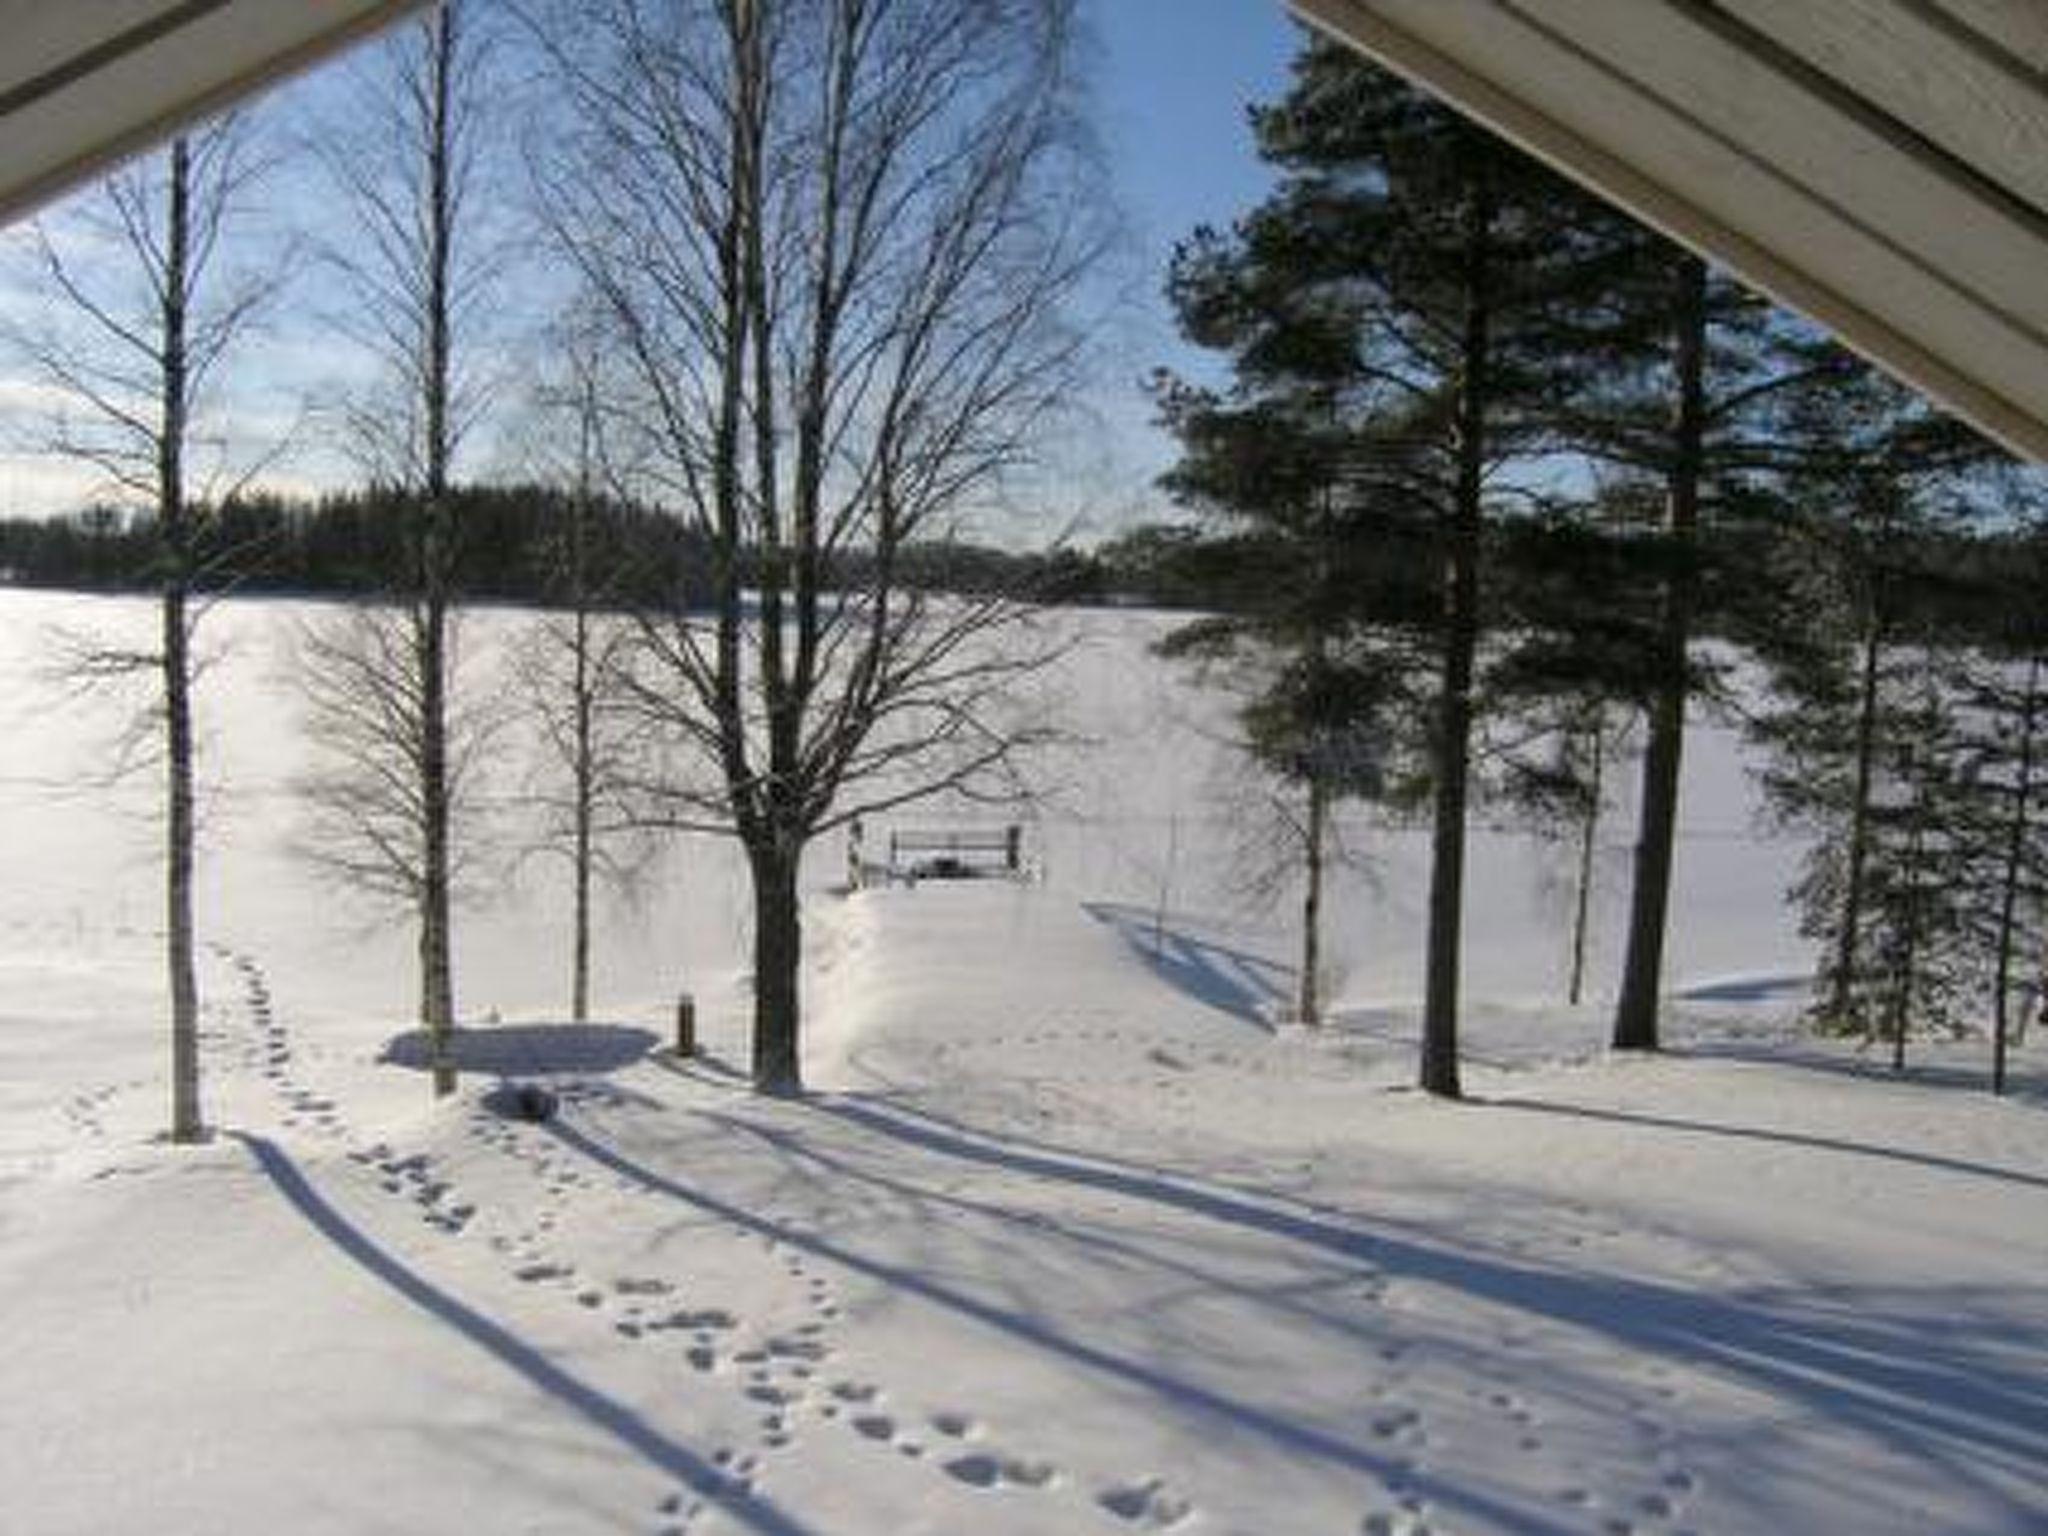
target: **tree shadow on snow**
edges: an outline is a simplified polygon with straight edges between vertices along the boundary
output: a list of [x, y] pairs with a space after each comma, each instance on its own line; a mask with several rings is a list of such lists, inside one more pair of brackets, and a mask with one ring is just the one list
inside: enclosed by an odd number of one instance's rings
[[[642, 1028], [602, 1024], [543, 1023], [459, 1027], [452, 1031], [450, 1044], [457, 1071], [504, 1077], [616, 1072], [645, 1058], [658, 1042], [656, 1035]], [[380, 1052], [379, 1061], [419, 1072], [432, 1069], [431, 1040], [425, 1029], [413, 1029], [391, 1039]]]
[[2008, 1168], [1937, 1154], [1782, 1129], [1738, 1125], [1524, 1098], [1488, 1101], [1492, 1108], [1640, 1127], [1652, 1132], [1677, 1132], [1800, 1148], [1900, 1163], [1937, 1171], [2048, 1190], [2048, 1178]]
[[1696, 982], [1680, 988], [1672, 993], [1673, 998], [1684, 1002], [1753, 1005], [1796, 1002], [1813, 988], [1813, 978], [1809, 972], [1738, 975]]
[[1154, 974], [1195, 1000], [1237, 1018], [1270, 1029], [1271, 1010], [1287, 1001], [1296, 969], [1253, 952], [1217, 943], [1182, 928], [1161, 923], [1155, 911], [1123, 903], [1093, 901], [1080, 904], [1088, 915], [1110, 927]]
[[505, 1327], [438, 1287], [391, 1256], [326, 1200], [279, 1146], [260, 1135], [235, 1132], [282, 1197], [336, 1249], [415, 1308], [450, 1327], [512, 1371], [671, 1478], [716, 1503], [732, 1519], [764, 1536], [812, 1536], [811, 1531], [756, 1493], [736, 1488], [721, 1468], [659, 1432], [628, 1407], [566, 1371]]
[[[656, 1195], [787, 1247], [830, 1262], [988, 1328], [1012, 1340], [1039, 1349], [1293, 1452], [1383, 1479], [1397, 1471], [1395, 1456], [1220, 1392], [1160, 1362], [1130, 1356], [1060, 1330], [1051, 1319], [997, 1303], [921, 1268], [860, 1250], [858, 1235], [836, 1236], [800, 1227], [783, 1218], [764, 1216], [709, 1191], [649, 1167], [559, 1118], [544, 1127], [565, 1148]], [[1440, 1501], [1531, 1536], [1568, 1536], [1571, 1526], [1532, 1519], [1526, 1509], [1510, 1508], [1475, 1491], [1413, 1470], [1413, 1485]]]
[[[1762, 1063], [1821, 1074], [1875, 1082], [1888, 1082], [1927, 1088], [1989, 1094], [1991, 1067], [1989, 1042], [1981, 1043], [1982, 1063], [1960, 1064], [1953, 1060], [1915, 1060], [1916, 1043], [1909, 1039], [1907, 1064], [1902, 1072], [1892, 1069], [1889, 1059], [1889, 1041], [1867, 1046], [1829, 1043], [1815, 1037], [1767, 1037], [1760, 1040], [1709, 1037], [1687, 1040], [1672, 1053], [1698, 1058]], [[2035, 1052], [2018, 1048], [2009, 1056], [2006, 1099], [2035, 1105], [2048, 1101], [2048, 1078], [2032, 1058]], [[1943, 1051], [1955, 1049], [1952, 1043], [1943, 1043]]]
[[[1727, 1296], [1613, 1274], [1569, 1270], [1469, 1248], [1449, 1249], [1435, 1232], [1330, 1210], [1285, 1196], [1170, 1175], [1097, 1156], [1037, 1146], [1029, 1150], [897, 1105], [837, 1099], [814, 1105], [833, 1119], [943, 1157], [1139, 1201], [1363, 1262], [1389, 1274], [1443, 1286], [1471, 1298], [1604, 1337], [1629, 1353], [1660, 1357], [1802, 1405], [1888, 1445], [1896, 1453], [1941, 1464], [1952, 1478], [2013, 1515], [2020, 1530], [2041, 1512], [2016, 1500], [2009, 1489], [2037, 1486], [2039, 1465], [2048, 1464], [2048, 1409], [2039, 1384], [2048, 1377], [2048, 1337], [2013, 1320], [2039, 1313], [2039, 1292], [2006, 1293], [1961, 1286], [1883, 1291], [1850, 1285], [1760, 1289]], [[1162, 1392], [1239, 1419], [1248, 1428], [1340, 1462], [1364, 1466], [1356, 1448], [1189, 1391], [1140, 1363], [1091, 1361]], [[1457, 1504], [1468, 1491], [1449, 1484], [1434, 1495]], [[1951, 1171], [2000, 1177], [2004, 1172], [1956, 1163]], [[1517, 1511], [1509, 1528], [1529, 1530], [1527, 1511]], [[1044, 1336], [1043, 1324], [1014, 1330]]]

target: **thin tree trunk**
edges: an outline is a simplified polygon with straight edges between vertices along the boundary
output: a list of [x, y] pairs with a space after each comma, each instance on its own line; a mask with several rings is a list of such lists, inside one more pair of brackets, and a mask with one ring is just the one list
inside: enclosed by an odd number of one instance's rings
[[[1862, 903], [1869, 834], [1869, 816], [1877, 733], [1878, 665], [1881, 651], [1880, 628], [1873, 610], [1866, 626], [1861, 667], [1855, 747], [1855, 766], [1842, 908], [1830, 978], [1825, 1014], [1838, 1025], [1851, 1019], [1862, 922]], [[1874, 1018], [1866, 1026], [1875, 1029]]]
[[1658, 688], [1648, 713], [1628, 939], [1611, 1043], [1616, 1050], [1656, 1050], [1660, 1043], [1659, 1016], [1680, 794], [1692, 606], [1692, 555], [1697, 539], [1700, 487], [1704, 469], [1707, 269], [1704, 262], [1689, 256], [1680, 263], [1674, 318], [1673, 341], [1676, 384], [1665, 520], [1676, 564], [1667, 581], [1660, 623]]
[[1303, 901], [1301, 966], [1296, 1014], [1299, 1023], [1313, 1027], [1322, 1023], [1322, 1003], [1320, 993], [1320, 938], [1327, 828], [1328, 790], [1319, 774], [1311, 774], [1308, 781], [1306, 838], [1306, 888]]
[[1473, 682], [1477, 642], [1485, 416], [1491, 390], [1490, 248], [1494, 198], [1483, 166], [1475, 155], [1465, 210], [1465, 303], [1456, 425], [1457, 479], [1445, 559], [1440, 693], [1432, 753], [1434, 776], [1432, 852], [1420, 1087], [1438, 1097], [1459, 1098], [1458, 1023], [1464, 860]]
[[1906, 871], [1909, 881], [1900, 970], [1893, 1000], [1891, 1025], [1892, 1067], [1895, 1072], [1903, 1072], [1906, 1062], [1906, 1035], [1917, 982], [1922, 923], [1922, 891], [1926, 802], [1924, 791], [1916, 788], [1916, 801], [1908, 843]]
[[589, 616], [580, 599], [575, 617], [575, 729], [574, 884], [572, 1020], [586, 1023], [589, 1013], [594, 774], [589, 666]]
[[2011, 1030], [2009, 993], [2015, 946], [2017, 903], [2030, 827], [2036, 720], [2040, 697], [2041, 658], [2038, 653], [2030, 656], [2024, 692], [2019, 761], [2002, 877], [1995, 966], [1992, 1092], [2001, 1095], [2005, 1091]]
[[596, 782], [591, 634], [592, 601], [588, 547], [592, 500], [592, 397], [588, 380], [580, 403], [577, 481], [570, 531], [569, 570], [573, 622], [574, 892], [571, 1018], [579, 1023], [588, 1021], [591, 948], [591, 893], [594, 805]]
[[428, 141], [428, 296], [424, 385], [426, 501], [420, 551], [421, 795], [423, 854], [421, 922], [422, 1013], [432, 1041], [433, 1086], [436, 1097], [454, 1093], [457, 1082], [451, 1039], [454, 1021], [451, 940], [450, 799], [447, 728], [447, 641], [450, 547], [448, 516], [450, 441], [450, 291], [451, 225], [449, 116], [455, 34], [455, 5], [443, 4], [432, 20], [430, 71], [431, 112]]
[[757, 1092], [791, 1097], [802, 1092], [800, 1060], [800, 985], [801, 928], [797, 888], [799, 853], [783, 839], [749, 850], [755, 891], [754, 969], [755, 983], [752, 1076]]
[[1594, 865], [1602, 800], [1604, 796], [1604, 718], [1596, 713], [1592, 737], [1592, 779], [1590, 801], [1582, 823], [1577, 873], [1568, 1002], [1573, 1008], [1580, 1004], [1583, 994]]
[[188, 608], [193, 538], [184, 491], [183, 450], [188, 417], [186, 327], [190, 226], [190, 155], [186, 140], [178, 139], [171, 148], [169, 217], [163, 286], [161, 423], [158, 444], [158, 501], [164, 564], [161, 611], [167, 771], [166, 925], [168, 978], [172, 1007], [171, 1139], [181, 1143], [199, 1141], [205, 1134], [201, 1109], [193, 896], [195, 855], [192, 730]]

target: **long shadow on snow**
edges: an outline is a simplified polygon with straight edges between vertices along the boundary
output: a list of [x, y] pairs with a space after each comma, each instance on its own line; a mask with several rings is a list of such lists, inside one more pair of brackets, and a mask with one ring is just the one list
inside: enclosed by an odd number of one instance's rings
[[[2048, 1459], [2048, 1402], [2039, 1383], [2048, 1377], [2048, 1351], [2035, 1346], [2033, 1363], [2012, 1361], [2016, 1339], [1988, 1316], [1972, 1337], [1958, 1323], [1979, 1315], [1964, 1288], [1932, 1289], [1913, 1295], [1914, 1305], [1886, 1318], [1869, 1295], [1844, 1286], [1729, 1299], [1623, 1277], [1576, 1274], [1450, 1251], [1388, 1233], [1385, 1221], [1369, 1231], [1188, 1180], [1059, 1151], [1024, 1151], [945, 1126], [896, 1105], [886, 1112], [851, 1100], [815, 1101], [816, 1109], [846, 1123], [946, 1156], [1143, 1201], [1351, 1257], [1474, 1297], [1607, 1336], [1619, 1345], [1711, 1371], [1849, 1420], [1910, 1455], [1929, 1455], [1928, 1437], [1937, 1437], [1967, 1457], [2002, 1456], [2015, 1479], [2029, 1483]], [[2002, 1491], [1979, 1481], [1980, 1491], [2026, 1516], [2041, 1513], [2012, 1504]]]
[[1294, 969], [1250, 951], [1231, 948], [1160, 923], [1155, 912], [1127, 904], [1095, 901], [1080, 904], [1088, 915], [1112, 928], [1130, 949], [1160, 978], [1207, 1006], [1269, 1029], [1265, 1010], [1285, 1000]]
[[725, 1475], [714, 1465], [656, 1431], [630, 1409], [569, 1374], [500, 1325], [414, 1273], [377, 1246], [316, 1191], [286, 1153], [267, 1138], [244, 1132], [235, 1132], [281, 1195], [322, 1235], [359, 1266], [425, 1313], [451, 1326], [475, 1344], [675, 1480], [712, 1499], [731, 1517], [766, 1536], [813, 1536], [809, 1529], [756, 1496], [731, 1498]]
[[[1007, 1335], [1185, 1407], [1191, 1407], [1286, 1448], [1380, 1478], [1395, 1470], [1395, 1456], [1375, 1456], [1360, 1446], [1311, 1426], [1293, 1422], [1180, 1377], [1148, 1361], [1130, 1359], [1061, 1333], [1043, 1321], [1009, 1311], [901, 1265], [864, 1254], [840, 1242], [755, 1213], [648, 1168], [557, 1118], [544, 1128], [568, 1148], [645, 1189], [712, 1215], [727, 1223], [838, 1264]], [[1574, 1527], [1550, 1522], [1519, 1506], [1510, 1508], [1420, 1470], [1406, 1472], [1411, 1485], [1434, 1500], [1531, 1536], [1566, 1536]]]
[[1712, 1122], [1526, 1099], [1500, 1099], [1488, 1101], [1491, 1108], [1640, 1127], [1652, 1130], [1673, 1130], [1714, 1137], [1790, 1146], [1901, 1163], [1937, 1171], [2048, 1190], [2048, 1178], [2001, 1167], [1933, 1153], [1907, 1151], [1881, 1145], [1791, 1131], [1719, 1124]]
[[[1737, 1039], [1688, 1040], [1673, 1053], [1700, 1059], [1766, 1063], [1824, 1075], [1934, 1089], [1988, 1093], [1991, 1070], [1989, 1043], [1985, 1043], [1982, 1066], [1914, 1060], [1910, 1051], [1904, 1072], [1892, 1070], [1888, 1056], [1889, 1042], [1882, 1043], [1869, 1053], [1859, 1048], [1855, 1054], [1832, 1051], [1816, 1044], [1789, 1048], [1781, 1040], [1759, 1045]], [[2038, 1105], [2048, 1098], [2048, 1081], [2026, 1051], [2014, 1051], [2008, 1063], [2008, 1101]]]
[[[987, 1222], [1039, 1239], [1049, 1235], [1110, 1262], [1167, 1272], [1208, 1294], [1223, 1294], [1324, 1327], [1346, 1326], [1329, 1313], [1301, 1303], [1287, 1290], [1267, 1283], [1249, 1284], [1165, 1257], [1121, 1236], [1111, 1223], [1097, 1231], [1035, 1211], [1021, 1212], [991, 1200], [970, 1198], [951, 1189], [926, 1187], [910, 1180], [859, 1166], [796, 1135], [746, 1120], [706, 1111], [702, 1118], [733, 1135], [754, 1138], [788, 1163], [804, 1163], [830, 1177], [858, 1183], [916, 1205]], [[1348, 1265], [1300, 1286], [1305, 1293], [1338, 1286], [1357, 1273]]]
[[[532, 1076], [561, 1073], [605, 1073], [619, 1070], [644, 1058], [660, 1041], [645, 1028], [591, 1023], [538, 1023], [458, 1027], [450, 1031], [450, 1056], [458, 1071], [503, 1076]], [[378, 1060], [417, 1071], [431, 1070], [432, 1060], [431, 1038], [424, 1029], [411, 1029], [388, 1040]]]

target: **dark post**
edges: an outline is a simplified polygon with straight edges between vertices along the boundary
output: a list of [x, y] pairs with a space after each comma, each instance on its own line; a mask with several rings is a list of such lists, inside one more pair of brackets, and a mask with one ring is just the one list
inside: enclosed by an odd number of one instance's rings
[[696, 1054], [696, 1038], [694, 1001], [690, 993], [685, 992], [679, 995], [676, 1012], [675, 1055], [680, 1059], [688, 1059]]

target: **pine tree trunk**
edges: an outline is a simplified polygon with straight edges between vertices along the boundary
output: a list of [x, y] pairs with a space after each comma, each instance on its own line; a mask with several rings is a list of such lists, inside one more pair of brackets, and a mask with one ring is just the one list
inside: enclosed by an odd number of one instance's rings
[[2037, 653], [2030, 656], [2024, 692], [2018, 768], [2001, 882], [1995, 965], [1992, 1091], [1997, 1095], [2005, 1092], [2010, 1038], [2010, 989], [2016, 939], [2018, 899], [2031, 820], [2032, 784], [2036, 724], [2040, 698], [2041, 656]]
[[1323, 896], [1328, 792], [1320, 776], [1312, 774], [1308, 780], [1307, 823], [1305, 842], [1306, 886], [1303, 903], [1301, 968], [1296, 1013], [1298, 1023], [1315, 1027], [1323, 1021], [1319, 981], [1321, 910]]
[[1484, 430], [1491, 389], [1490, 250], [1494, 199], [1481, 158], [1474, 154], [1464, 213], [1464, 311], [1456, 427], [1457, 477], [1445, 558], [1439, 696], [1432, 755], [1434, 781], [1431, 870], [1420, 1086], [1437, 1097], [1459, 1098], [1458, 1023], [1464, 863], [1473, 680], [1479, 627], [1479, 564], [1485, 451]]
[[1590, 801], [1581, 827], [1568, 996], [1569, 1006], [1578, 1007], [1583, 995], [1594, 866], [1601, 807], [1604, 794], [1604, 719], [1596, 714], [1592, 738], [1592, 777]]
[[[1861, 667], [1855, 746], [1855, 764], [1843, 896], [1825, 1014], [1837, 1027], [1853, 1018], [1855, 977], [1858, 963], [1869, 833], [1869, 816], [1877, 738], [1878, 665], [1881, 651], [1880, 630], [1874, 609], [1866, 626]], [[1866, 1022], [1874, 1030], [1875, 1019]]]
[[1891, 1010], [1892, 1069], [1902, 1073], [1906, 1063], [1906, 1040], [1910, 1014], [1915, 1000], [1922, 938], [1922, 883], [1925, 876], [1925, 794], [1916, 789], [1916, 802], [1906, 857], [1906, 872], [1909, 882], [1900, 967]]
[[187, 421], [186, 301], [189, 281], [190, 163], [188, 144], [181, 138], [171, 148], [170, 197], [163, 291], [161, 426], [158, 441], [158, 497], [163, 562], [161, 659], [166, 731], [166, 954], [172, 1011], [171, 1138], [180, 1144], [198, 1141], [205, 1135], [201, 1108], [193, 892], [195, 855], [192, 729], [188, 607], [193, 537], [184, 491], [183, 452]]
[[787, 842], [770, 837], [749, 850], [755, 897], [754, 967], [755, 1000], [752, 1073], [755, 1090], [771, 1095], [792, 1096], [802, 1093], [799, 1044], [801, 931], [796, 870], [801, 857]]
[[1660, 666], [1657, 691], [1649, 710], [1627, 945], [1611, 1043], [1616, 1050], [1656, 1050], [1660, 1043], [1659, 1013], [1680, 796], [1692, 604], [1692, 553], [1697, 540], [1700, 486], [1704, 469], [1707, 270], [1703, 261], [1689, 257], [1680, 264], [1673, 336], [1677, 394], [1674, 409], [1667, 491], [1667, 526], [1677, 563], [1666, 585], [1659, 637]]

